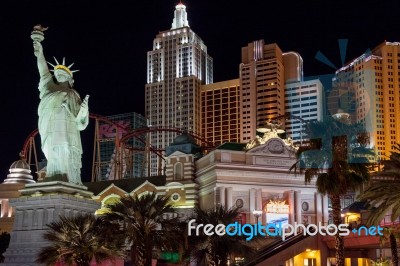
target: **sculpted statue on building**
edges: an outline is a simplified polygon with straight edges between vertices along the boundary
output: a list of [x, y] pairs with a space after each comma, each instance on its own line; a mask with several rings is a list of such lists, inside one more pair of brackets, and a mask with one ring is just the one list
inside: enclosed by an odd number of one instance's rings
[[[34, 54], [37, 58], [37, 64], [40, 76], [39, 88], [40, 96], [40, 103], [38, 109], [39, 120], [38, 125], [41, 141], [41, 147], [47, 160], [46, 175], [46, 180], [62, 180], [81, 185], [81, 165], [82, 149], [80, 131], [84, 130], [87, 126], [89, 121], [88, 100], [88, 94], [82, 102], [77, 91], [73, 89], [73, 71], [69, 70], [72, 65], [66, 67], [64, 58], [61, 65], [55, 58], [56, 65], [49, 64], [54, 67], [54, 76], [51, 74], [44, 56], [42, 43], [40, 42], [44, 39], [38, 28], [34, 28], [31, 37], [33, 40]], [[40, 38], [36, 38], [38, 34]]]
[[[266, 123], [266, 127], [264, 128], [258, 128], [256, 131], [262, 135], [256, 135], [256, 138], [248, 142], [245, 148], [247, 150], [249, 150], [257, 146], [265, 144], [267, 141], [273, 138], [280, 138], [279, 134], [281, 134], [285, 132], [284, 130], [280, 128], [283, 125], [280, 123], [275, 123], [270, 121]], [[299, 148], [295, 145], [294, 145], [293, 141], [290, 137], [288, 138], [283, 140], [286, 145], [296, 149], [298, 149]]]

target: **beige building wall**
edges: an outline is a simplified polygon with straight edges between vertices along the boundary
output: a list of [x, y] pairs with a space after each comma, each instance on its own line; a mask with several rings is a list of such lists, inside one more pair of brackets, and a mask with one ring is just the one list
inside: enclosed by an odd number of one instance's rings
[[239, 79], [232, 79], [234, 80], [229, 80], [201, 86], [201, 135], [209, 142], [214, 143], [215, 146], [219, 145], [225, 142], [240, 142], [240, 116], [241, 118], [240, 109], [240, 83]]
[[291, 51], [292, 52], [287, 52], [283, 53], [284, 74], [285, 78], [285, 82], [286, 84], [299, 82], [303, 81], [303, 60], [299, 53]]

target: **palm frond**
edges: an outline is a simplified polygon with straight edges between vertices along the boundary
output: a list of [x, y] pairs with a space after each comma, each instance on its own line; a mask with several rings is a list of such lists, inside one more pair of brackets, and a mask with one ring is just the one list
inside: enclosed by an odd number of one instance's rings
[[116, 223], [120, 225], [120, 229], [124, 234], [124, 239], [131, 245], [131, 253], [136, 255], [131, 258], [139, 265], [144, 264], [148, 264], [152, 254], [152, 250], [156, 248], [160, 250], [176, 250], [183, 245], [182, 240], [182, 230], [178, 225], [178, 219], [170, 217], [176, 212], [169, 203], [169, 197], [160, 196], [153, 192], [142, 195], [135, 194], [121, 198], [120, 201], [114, 203], [106, 206], [110, 211], [104, 215], [104, 219], [114, 224]]
[[[200, 235], [190, 236], [189, 239], [189, 247], [191, 255], [198, 261], [200, 261], [206, 257], [208, 265], [224, 265], [217, 262], [226, 261], [229, 254], [233, 254], [245, 256], [249, 256], [254, 250], [242, 236], [214, 235], [209, 236], [202, 233]], [[195, 208], [193, 216], [189, 219], [195, 219], [197, 224], [211, 224], [215, 226], [219, 224], [223, 224], [227, 225], [236, 221], [239, 213], [237, 208], [228, 209], [221, 205], [219, 205], [215, 208], [204, 210], [200, 208]]]
[[81, 214], [69, 217], [61, 216], [59, 220], [48, 224], [48, 229], [44, 234], [44, 238], [50, 242], [50, 246], [43, 248], [37, 258], [37, 263], [43, 263], [47, 265], [54, 265], [57, 261], [61, 261], [70, 265], [74, 264], [85, 265], [90, 262], [93, 258], [99, 263], [108, 259], [124, 258], [124, 243], [117, 236], [114, 229], [105, 226], [102, 221], [91, 214]]

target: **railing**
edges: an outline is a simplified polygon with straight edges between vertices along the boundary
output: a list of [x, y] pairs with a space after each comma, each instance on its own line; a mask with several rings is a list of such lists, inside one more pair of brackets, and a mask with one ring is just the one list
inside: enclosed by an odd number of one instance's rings
[[385, 215], [380, 223], [380, 226], [386, 226], [390, 227], [391, 226], [396, 225], [396, 226], [400, 224], [400, 219], [399, 217], [393, 221], [391, 219], [391, 214], [386, 214], [388, 215]]
[[258, 253], [249, 260], [247, 260], [242, 264], [240, 265], [245, 266], [253, 266], [275, 255], [293, 245], [299, 242], [308, 237], [310, 236], [302, 234], [304, 233], [300, 233], [296, 235], [293, 235], [285, 239], [286, 240], [279, 239], [273, 242], [266, 247], [257, 252]]

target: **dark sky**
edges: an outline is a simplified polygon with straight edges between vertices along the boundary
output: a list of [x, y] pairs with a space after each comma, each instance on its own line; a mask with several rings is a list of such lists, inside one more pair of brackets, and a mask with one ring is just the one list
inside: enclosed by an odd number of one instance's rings
[[[2, 119], [1, 135], [0, 180], [6, 177], [10, 164], [16, 160], [26, 138], [37, 126], [37, 108], [39, 101], [37, 85], [39, 79], [30, 34], [33, 26], [38, 23], [49, 27], [43, 44], [46, 60], [53, 62], [52, 56], [59, 58], [66, 57], [67, 64], [75, 61], [74, 69], [80, 70], [75, 76], [75, 86], [81, 95], [90, 94], [90, 112], [106, 116], [130, 112], [144, 113], [144, 88], [146, 80], [146, 52], [152, 49], [152, 42], [158, 32], [170, 29], [177, 0], [109, 1], [26, 1], [3, 1], [0, 8], [1, 34], [0, 49], [0, 74], [2, 97], [0, 108]], [[400, 41], [399, 22], [400, 5], [396, 0], [390, 1], [343, 1], [278, 1], [256, 0], [252, 1], [188, 0], [183, 2], [187, 8], [189, 25], [203, 40], [208, 48], [208, 52], [214, 60], [214, 82], [238, 78], [241, 48], [254, 40], [263, 39], [268, 43], [276, 42], [283, 51], [297, 51], [303, 56], [305, 77], [331, 73], [335, 71], [314, 58], [319, 49], [337, 66], [341, 64], [337, 39], [348, 39], [347, 57], [348, 61], [384, 41]], [[94, 137], [90, 129], [82, 134], [86, 149], [84, 153], [84, 175], [89, 176], [92, 153], [91, 147]]]

